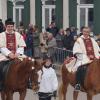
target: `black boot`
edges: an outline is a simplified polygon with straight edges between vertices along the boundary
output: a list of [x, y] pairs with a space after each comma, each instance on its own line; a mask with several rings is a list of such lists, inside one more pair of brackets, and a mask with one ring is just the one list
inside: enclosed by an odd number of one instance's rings
[[75, 87], [75, 91], [80, 91], [80, 87], [81, 88], [80, 84], [76, 84]]
[[1, 92], [4, 88], [3, 82], [0, 82], [0, 90]]

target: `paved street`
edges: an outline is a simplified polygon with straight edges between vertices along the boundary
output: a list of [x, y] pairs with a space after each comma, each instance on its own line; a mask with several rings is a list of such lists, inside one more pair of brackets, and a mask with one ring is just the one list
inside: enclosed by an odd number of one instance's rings
[[[27, 92], [27, 94], [25, 100], [38, 100], [38, 98], [37, 94], [33, 92], [33, 91], [28, 89]], [[73, 100], [72, 96], [73, 88], [73, 87], [69, 85], [68, 89], [68, 93], [66, 94], [67, 98], [66, 100]], [[86, 94], [82, 92], [80, 92], [79, 95], [78, 100], [88, 100], [86, 98]], [[19, 95], [20, 94], [16, 93], [14, 95], [14, 100], [19, 100]], [[100, 94], [95, 96], [94, 96], [93, 100], [100, 100]], [[58, 79], [60, 83], [61, 81], [59, 80], [61, 80], [59, 75]], [[54, 98], [51, 99], [54, 100], [55, 100]], [[58, 100], [58, 96], [57, 99], [56, 100], [57, 100]], [[0, 98], [0, 100], [1, 100], [1, 99]]]
[[[38, 98], [37, 94], [33, 93], [33, 91], [29, 90], [28, 90], [25, 100], [38, 100]], [[72, 91], [73, 89], [70, 85], [68, 88], [67, 99], [65, 100], [73, 100], [72, 97]], [[79, 100], [88, 100], [86, 98], [86, 94], [81, 92], [80, 93], [78, 99]], [[20, 94], [16, 93], [14, 95], [14, 100], [20, 100], [18, 99], [19, 95]], [[97, 96], [94, 96], [93, 100], [100, 100], [100, 95], [95, 95]], [[54, 100], [54, 98], [51, 99]], [[55, 99], [58, 100], [58, 99], [59, 98]], [[1, 100], [1, 99], [0, 98], [0, 100]]]

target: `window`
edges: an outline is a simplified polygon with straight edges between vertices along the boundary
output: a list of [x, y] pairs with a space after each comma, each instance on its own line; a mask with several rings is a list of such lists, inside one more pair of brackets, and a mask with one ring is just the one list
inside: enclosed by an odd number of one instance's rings
[[55, 8], [56, 8], [55, 4], [55, 0], [41, 0], [42, 2], [42, 31], [46, 31], [45, 30], [52, 21], [55, 21], [56, 17], [55, 16]]
[[93, 8], [94, 8], [93, 0], [77, 0], [78, 3], [77, 8], [77, 27], [79, 30], [78, 29], [79, 33], [82, 26], [89, 26], [92, 30], [93, 32], [93, 28], [94, 18], [93, 19], [94, 12]]
[[93, 4], [93, 0], [80, 0], [80, 4]]
[[23, 14], [24, 6], [24, 2], [20, 0], [18, 0], [20, 1], [16, 0], [15, 5], [14, 9], [15, 8], [14, 12], [15, 11], [14, 15], [15, 13], [14, 18], [14, 19], [16, 23], [16, 27], [19, 27], [20, 22], [24, 21], [23, 20]]
[[53, 0], [49, 0], [44, 3], [47, 5], [55, 5], [55, 1]]

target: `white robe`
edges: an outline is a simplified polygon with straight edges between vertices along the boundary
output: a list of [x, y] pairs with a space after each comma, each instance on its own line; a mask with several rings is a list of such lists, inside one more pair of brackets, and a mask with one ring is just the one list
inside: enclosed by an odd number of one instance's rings
[[[19, 54], [24, 54], [24, 47], [26, 46], [25, 42], [24, 41], [22, 35], [20, 35], [20, 33], [17, 32], [14, 32], [10, 34], [14, 34], [15, 33], [15, 37], [16, 37], [16, 53], [19, 53]], [[2, 55], [0, 58], [3, 57], [3, 55], [5, 56], [8, 56], [9, 53], [11, 53], [11, 51], [7, 49], [7, 47], [6, 47], [6, 34], [7, 34], [6, 32], [2, 32], [2, 33], [0, 33], [0, 49], [2, 54], [0, 54], [0, 55]], [[3, 54], [3, 55], [2, 55]]]
[[[88, 56], [87, 55], [86, 48], [84, 42], [82, 38], [84, 38], [83, 34], [82, 36], [77, 39], [74, 45], [73, 50], [73, 54], [76, 54], [77, 58], [77, 61], [75, 65], [73, 70], [78, 70], [76, 69], [80, 66], [91, 62]], [[96, 58], [99, 59], [100, 55], [100, 53], [99, 55], [100, 49], [96, 41], [92, 38], [91, 39], [93, 45], [94, 53]]]

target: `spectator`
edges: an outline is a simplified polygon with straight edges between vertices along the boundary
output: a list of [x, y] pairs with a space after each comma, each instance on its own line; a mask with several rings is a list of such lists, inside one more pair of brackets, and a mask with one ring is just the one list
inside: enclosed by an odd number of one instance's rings
[[40, 56], [40, 46], [39, 48], [40, 44], [40, 35], [39, 31], [38, 26], [34, 26], [33, 38], [33, 42], [34, 52], [33, 56], [36, 58], [39, 58]]
[[74, 38], [72, 33], [71, 35], [70, 28], [67, 28], [66, 31], [66, 33], [63, 39], [63, 44], [65, 49], [68, 50], [72, 50], [74, 43]]
[[70, 29], [70, 31], [73, 36], [77, 36], [77, 28], [76, 28], [73, 26], [71, 26]]
[[4, 29], [5, 31], [4, 26], [1, 18], [0, 21], [0, 33], [4, 31]]
[[29, 27], [29, 29], [26, 35], [26, 47], [25, 54], [30, 57], [34, 56], [33, 55], [33, 28], [31, 27]]
[[48, 51], [48, 55], [52, 57], [51, 58], [53, 59], [54, 62], [55, 49], [54, 47], [58, 47], [57, 46], [56, 40], [51, 33], [49, 33], [48, 36], [47, 47]]
[[44, 58], [44, 57], [47, 53], [47, 47], [46, 49], [47, 45], [48, 35], [50, 33], [46, 32], [42, 32], [41, 34], [40, 32], [40, 45], [41, 53], [41, 57]]
[[61, 28], [56, 36], [57, 47], [58, 47], [56, 50], [56, 56], [55, 54], [56, 60], [59, 64], [61, 62], [62, 63], [64, 59], [62, 58], [64, 58], [63, 55], [64, 54], [65, 54], [63, 50], [63, 42], [64, 34], [64, 30], [62, 29]]
[[55, 22], [51, 22], [51, 23], [46, 29], [46, 31], [52, 33], [54, 37], [56, 36], [58, 32], [58, 28], [56, 26]]
[[57, 46], [59, 48], [63, 48], [63, 42], [64, 34], [64, 30], [62, 29], [60, 29], [58, 33], [55, 38], [56, 38]]

